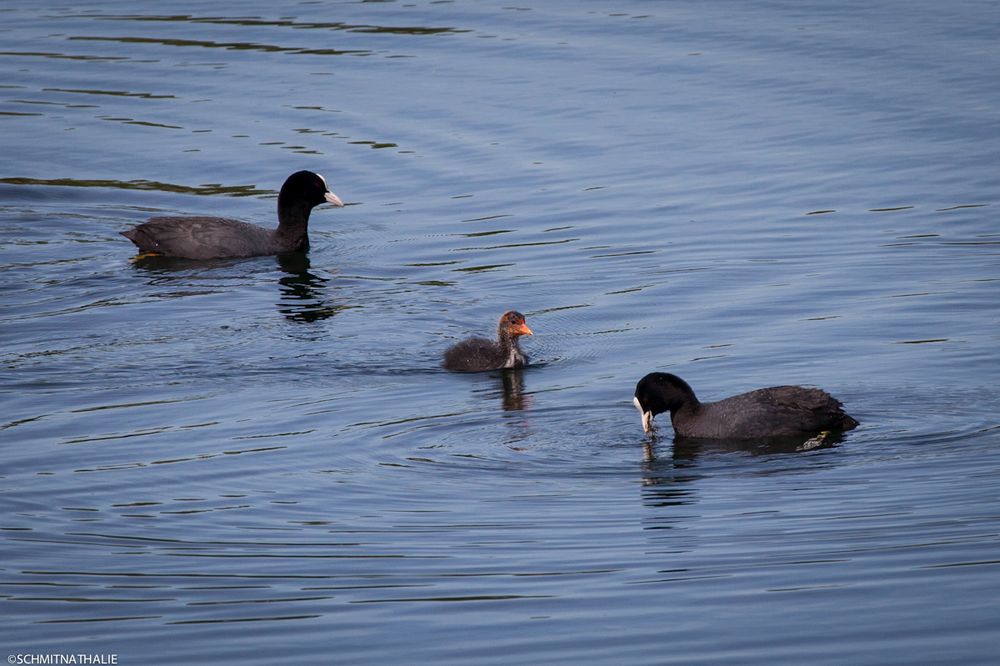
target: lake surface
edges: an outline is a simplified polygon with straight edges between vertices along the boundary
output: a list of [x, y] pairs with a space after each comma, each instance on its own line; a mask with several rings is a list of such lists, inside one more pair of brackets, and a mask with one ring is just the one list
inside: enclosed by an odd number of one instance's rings
[[[7, 0], [0, 9], [0, 355], [0, 643], [8, 655], [115, 654], [120, 664], [424, 663], [443, 664], [996, 663], [1000, 642], [1000, 5], [992, 2], [301, 2], [48, 3]], [[665, 414], [650, 453], [631, 399], [636, 380], [653, 369], [684, 376], [705, 401], [775, 383], [819, 385], [835, 394], [862, 426], [826, 446], [799, 452], [754, 446], [674, 444]], [[134, 247], [117, 233], [155, 214], [214, 214], [274, 225], [275, 192], [288, 174], [304, 167], [322, 173], [347, 206], [313, 211], [309, 256], [205, 262], [133, 261]], [[438, 368], [443, 348], [469, 334], [489, 334], [509, 307], [523, 311], [536, 335], [523, 341], [534, 365], [520, 372], [452, 374]]]

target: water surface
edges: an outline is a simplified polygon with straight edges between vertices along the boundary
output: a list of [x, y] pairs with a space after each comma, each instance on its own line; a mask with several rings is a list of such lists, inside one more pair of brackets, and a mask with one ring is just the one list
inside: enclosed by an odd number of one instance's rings
[[[8, 654], [115, 653], [121, 663], [624, 663], [986, 663], [996, 656], [1000, 461], [998, 204], [1000, 13], [994, 3], [548, 3], [434, 2], [173, 3], [157, 9], [106, 0], [81, 7], [14, 1], [0, 9], [0, 129], [6, 158], [0, 170], [0, 333], [2, 337], [0, 637]], [[651, 369], [679, 373], [707, 400], [774, 383], [818, 384], [836, 394], [863, 425], [829, 446], [797, 453], [760, 447], [674, 446], [665, 417], [650, 457], [630, 398], [636, 380]], [[217, 214], [272, 225], [276, 192], [286, 175], [303, 167], [322, 173], [348, 206], [314, 211], [309, 256], [204, 262], [132, 261], [133, 248], [118, 232], [155, 214]], [[444, 347], [465, 335], [489, 333], [508, 307], [524, 311], [535, 334], [523, 343], [535, 365], [520, 372], [455, 375], [437, 367]]]

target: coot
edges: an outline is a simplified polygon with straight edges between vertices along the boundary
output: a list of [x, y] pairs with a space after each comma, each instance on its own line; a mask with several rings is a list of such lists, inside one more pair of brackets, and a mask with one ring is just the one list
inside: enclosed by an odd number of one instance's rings
[[317, 205], [326, 202], [339, 207], [344, 205], [340, 199], [329, 190], [323, 176], [309, 171], [300, 171], [288, 176], [278, 195], [278, 227], [272, 230], [232, 219], [215, 217], [153, 217], [149, 221], [121, 233], [135, 244], [141, 252], [165, 256], [193, 259], [207, 259], [256, 256], [306, 251], [309, 247], [308, 222], [311, 210]]
[[497, 328], [497, 341], [492, 341], [484, 338], [472, 337], [451, 346], [445, 351], [442, 365], [446, 369], [456, 371], [480, 371], [507, 368], [521, 367], [528, 364], [528, 358], [519, 347], [518, 338], [523, 335], [532, 335], [531, 329], [527, 326], [523, 315], [515, 311], [507, 311], [500, 317]]
[[668, 373], [653, 372], [643, 377], [637, 384], [633, 401], [640, 413], [644, 431], [651, 432], [653, 416], [663, 412], [670, 412], [675, 436], [708, 439], [749, 439], [814, 435], [822, 431], [846, 431], [856, 427], [859, 423], [843, 411], [841, 403], [823, 390], [796, 386], [782, 386], [759, 389], [709, 403], [701, 403], [690, 386], [683, 379]]

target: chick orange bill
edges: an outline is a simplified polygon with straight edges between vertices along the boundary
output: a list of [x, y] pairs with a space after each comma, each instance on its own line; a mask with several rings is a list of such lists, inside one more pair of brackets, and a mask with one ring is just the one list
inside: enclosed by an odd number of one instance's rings
[[514, 332], [520, 335], [533, 335], [533, 333], [530, 329], [525, 322], [522, 322], [514, 328]]

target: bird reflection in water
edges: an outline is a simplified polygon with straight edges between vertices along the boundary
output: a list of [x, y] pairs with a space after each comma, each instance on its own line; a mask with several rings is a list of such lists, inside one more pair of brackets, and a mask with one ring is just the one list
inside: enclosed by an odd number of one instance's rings
[[323, 296], [329, 280], [310, 271], [310, 261], [305, 253], [291, 253], [277, 256], [280, 269], [287, 274], [279, 279], [280, 294], [281, 298], [278, 304], [279, 310], [288, 320], [304, 323], [311, 323], [329, 318], [351, 306], [329, 303]]
[[474, 389], [472, 393], [480, 399], [492, 402], [498, 399], [503, 413], [503, 422], [509, 433], [504, 443], [511, 449], [517, 451], [525, 450], [524, 446], [534, 432], [530, 420], [530, 409], [533, 403], [534, 396], [525, 393], [524, 374], [522, 368], [509, 368], [490, 372], [488, 385]]
[[[277, 305], [280, 312], [291, 321], [309, 323], [329, 318], [353, 306], [341, 304], [331, 304], [324, 296], [329, 279], [310, 271], [310, 261], [305, 253], [289, 253], [277, 256], [278, 266], [286, 275], [278, 279], [280, 294], [280, 299]], [[147, 254], [132, 258], [131, 263], [137, 269], [152, 275], [159, 283], [164, 280], [177, 281], [189, 281], [192, 276], [204, 275], [215, 269], [239, 266], [248, 260], [242, 259], [221, 259], [195, 260]], [[250, 279], [251, 270], [255, 276], [260, 265], [247, 264], [242, 279]]]
[[[700, 456], [716, 452], [743, 452], [755, 456], [777, 454], [789, 454], [807, 452], [822, 448], [830, 448], [843, 440], [840, 432], [823, 431], [812, 437], [780, 437], [743, 440], [684, 438], [675, 437], [672, 443], [671, 458], [674, 465], [688, 465], [695, 462]], [[659, 438], [654, 432], [643, 441], [644, 451], [644, 462], [653, 464], [658, 460], [656, 449]]]
[[504, 369], [500, 372], [501, 388], [502, 393], [501, 404], [504, 411], [519, 411], [531, 407], [533, 400], [533, 396], [524, 394], [523, 371], [519, 368]]
[[523, 370], [519, 368], [510, 368], [499, 371], [501, 407], [505, 414], [504, 422], [510, 432], [505, 443], [511, 450], [524, 452], [526, 443], [530, 441], [533, 431], [529, 411], [532, 406], [534, 396], [525, 393]]

